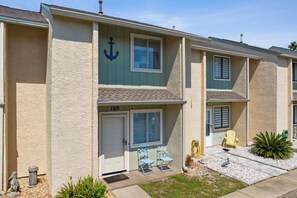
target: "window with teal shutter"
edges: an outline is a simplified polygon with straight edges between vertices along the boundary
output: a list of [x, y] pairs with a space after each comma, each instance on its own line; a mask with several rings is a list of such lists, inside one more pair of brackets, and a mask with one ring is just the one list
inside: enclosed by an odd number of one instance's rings
[[292, 78], [293, 81], [297, 81], [297, 63], [293, 63], [293, 75], [292, 73], [293, 80]]
[[214, 56], [214, 79], [217, 80], [230, 80], [230, 58], [217, 56]]
[[293, 124], [297, 124], [297, 105], [293, 105]]
[[222, 106], [218, 107], [215, 107], [214, 110], [214, 128], [217, 129], [225, 128], [229, 128], [229, 106]]

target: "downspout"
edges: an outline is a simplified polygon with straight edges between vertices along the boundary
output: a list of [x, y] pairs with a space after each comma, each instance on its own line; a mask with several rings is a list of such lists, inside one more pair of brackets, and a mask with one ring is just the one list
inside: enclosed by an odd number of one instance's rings
[[248, 144], [250, 135], [249, 132], [249, 127], [250, 121], [249, 117], [250, 102], [249, 85], [249, 70], [250, 60], [248, 56], [246, 59], [246, 97], [248, 101], [247, 100], [246, 109], [246, 141], [245, 143], [247, 147]]
[[[186, 149], [186, 114], [185, 110], [186, 108], [185, 104], [183, 105], [182, 106], [182, 166], [183, 170], [187, 170], [188, 169], [185, 165]], [[186, 79], [186, 65], [185, 48], [185, 37], [182, 38], [181, 50], [182, 54], [181, 52], [182, 74], [182, 99], [185, 100], [186, 98], [186, 85], [185, 87]]]
[[4, 191], [5, 185], [5, 178], [4, 178], [6, 174], [4, 173], [5, 171], [5, 150], [6, 152], [5, 146], [6, 142], [5, 139], [6, 137], [4, 131], [5, 122], [3, 121], [5, 120], [4, 115], [4, 88], [4, 75], [5, 55], [5, 45], [6, 47], [5, 40], [6, 35], [5, 28], [5, 23], [1, 22], [0, 25], [0, 159], [0, 190]]

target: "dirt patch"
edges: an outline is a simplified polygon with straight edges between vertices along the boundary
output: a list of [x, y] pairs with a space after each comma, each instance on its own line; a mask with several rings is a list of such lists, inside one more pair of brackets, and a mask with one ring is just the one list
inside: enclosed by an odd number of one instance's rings
[[211, 170], [199, 163], [192, 163], [190, 167], [189, 166], [185, 174], [190, 177], [192, 178], [193, 177], [200, 177], [207, 176], [211, 174]]

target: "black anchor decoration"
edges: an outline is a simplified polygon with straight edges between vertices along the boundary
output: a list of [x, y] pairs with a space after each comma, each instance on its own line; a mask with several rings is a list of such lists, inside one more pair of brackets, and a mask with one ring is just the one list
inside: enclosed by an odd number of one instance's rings
[[119, 52], [118, 50], [114, 56], [113, 51], [113, 46], [115, 43], [114, 44], [113, 39], [114, 38], [110, 37], [110, 41], [108, 43], [110, 46], [110, 53], [108, 56], [107, 51], [108, 50], [104, 49], [104, 53], [107, 58], [111, 61], [117, 58], [119, 54]]

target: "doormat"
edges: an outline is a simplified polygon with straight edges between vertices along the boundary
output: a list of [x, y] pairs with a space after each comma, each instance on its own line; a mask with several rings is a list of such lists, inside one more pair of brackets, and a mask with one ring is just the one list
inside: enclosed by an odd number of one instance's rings
[[124, 174], [121, 174], [117, 175], [109, 177], [104, 178], [102, 179], [108, 183], [111, 183], [124, 180], [129, 179], [129, 177]]

